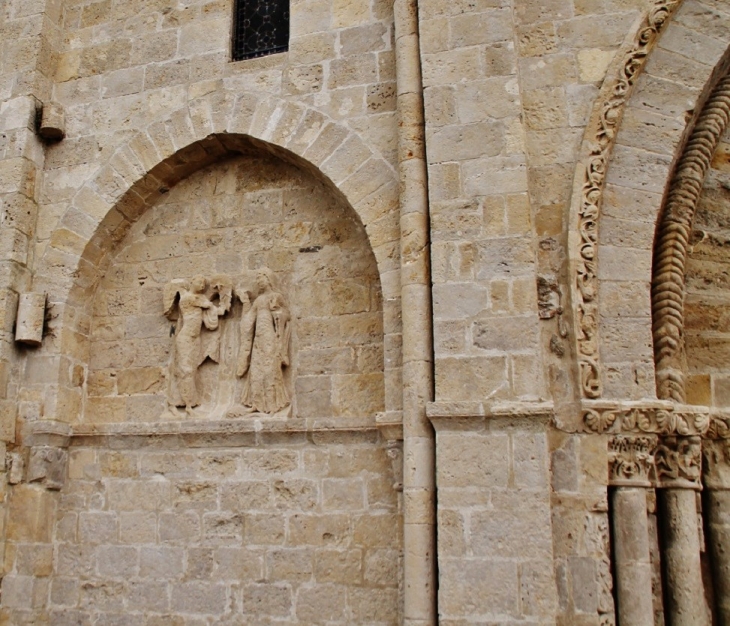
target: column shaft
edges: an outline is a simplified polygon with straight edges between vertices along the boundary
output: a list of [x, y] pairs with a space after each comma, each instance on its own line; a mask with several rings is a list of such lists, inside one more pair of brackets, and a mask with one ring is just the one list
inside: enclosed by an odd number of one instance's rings
[[730, 624], [730, 490], [708, 489], [706, 502], [707, 514], [708, 542], [711, 555], [715, 603], [718, 613], [720, 624]]
[[652, 594], [652, 582], [647, 513], [646, 490], [641, 487], [616, 487], [612, 494], [612, 514], [618, 609], [618, 621], [620, 626], [654, 626]]
[[699, 531], [695, 491], [691, 489], [673, 488], [660, 489], [658, 494], [664, 548], [662, 557], [666, 584], [666, 596], [667, 622], [669, 626], [709, 626], [711, 622], [705, 596], [701, 570]]

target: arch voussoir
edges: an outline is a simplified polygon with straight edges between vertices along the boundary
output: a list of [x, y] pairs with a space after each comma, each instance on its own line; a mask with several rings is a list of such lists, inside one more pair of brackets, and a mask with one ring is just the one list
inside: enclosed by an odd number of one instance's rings
[[121, 145], [78, 190], [60, 221], [59, 236], [45, 247], [37, 266], [36, 285], [42, 285], [57, 302], [74, 301], [89, 291], [89, 282], [98, 279], [101, 267], [107, 258], [109, 246], [121, 240], [135, 221], [175, 184], [198, 169], [254, 143], [279, 151], [284, 158], [291, 158], [337, 189], [351, 205], [367, 228], [380, 272], [391, 272], [398, 225], [398, 179], [394, 168], [378, 155], [352, 130], [314, 108], [272, 97], [227, 91], [201, 95], [162, 120], [154, 120]]
[[658, 225], [652, 291], [653, 320], [657, 391], [660, 398], [667, 398], [684, 404], [686, 395], [683, 361], [684, 341], [684, 304], [686, 264], [693, 222], [705, 178], [718, 144], [730, 121], [730, 74], [718, 83], [698, 119], [682, 157], [678, 164], [670, 186], [664, 211]]
[[[657, 1], [623, 54], [618, 56], [616, 79], [605, 81], [585, 137], [583, 162], [578, 171], [573, 207], [572, 241], [573, 297], [576, 314], [576, 351], [589, 374], [589, 384], [581, 384], [582, 398], [637, 399], [656, 397], [654, 351], [642, 329], [651, 324], [653, 306], [647, 288], [652, 279], [651, 263], [632, 268], [631, 272], [614, 272], [624, 258], [651, 256], [654, 248], [654, 232], [679, 154], [686, 154], [688, 159], [704, 158], [699, 154], [689, 154], [684, 148], [699, 111], [728, 62], [730, 39], [730, 20], [726, 14], [708, 10], [699, 0], [686, 0], [682, 3]], [[629, 311], [617, 311], [602, 293], [636, 293]], [[692, 54], [699, 41], [708, 42], [703, 55]], [[632, 237], [615, 236], [617, 227], [632, 232]], [[622, 331], [599, 333], [599, 327]], [[602, 221], [603, 214], [611, 216], [613, 223]]]

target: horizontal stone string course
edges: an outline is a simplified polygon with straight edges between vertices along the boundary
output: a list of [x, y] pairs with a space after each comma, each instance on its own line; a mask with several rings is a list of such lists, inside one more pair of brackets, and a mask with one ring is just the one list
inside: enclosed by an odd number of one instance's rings
[[74, 426], [70, 432], [68, 446], [78, 446], [97, 445], [101, 447], [121, 448], [128, 445], [173, 448], [228, 447], [264, 445], [275, 439], [298, 441], [304, 438], [320, 443], [345, 439], [371, 441], [378, 438], [378, 426], [374, 420], [361, 418], [313, 419], [306, 418], [283, 420], [262, 420], [246, 419], [236, 420], [139, 423], [129, 423]]

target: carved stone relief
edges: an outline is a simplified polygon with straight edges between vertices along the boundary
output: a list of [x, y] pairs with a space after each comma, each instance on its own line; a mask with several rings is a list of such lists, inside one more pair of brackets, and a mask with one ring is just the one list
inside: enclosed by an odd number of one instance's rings
[[611, 574], [610, 551], [610, 535], [608, 519], [604, 513], [591, 513], [586, 518], [584, 524], [584, 537], [586, 553], [596, 559], [596, 573], [598, 586], [597, 609], [601, 619], [601, 624], [613, 625], [615, 621], [613, 593], [613, 579]]
[[661, 439], [655, 453], [655, 462], [659, 487], [666, 488], [699, 488], [701, 473], [701, 441], [699, 437], [666, 437]]
[[566, 338], [568, 334], [568, 330], [563, 315], [564, 311], [563, 304], [563, 295], [560, 287], [559, 282], [555, 276], [548, 276], [540, 275], [537, 279], [538, 305], [539, 317], [543, 320], [557, 319], [557, 332], [552, 335], [550, 343], [550, 348], [552, 352], [561, 357], [565, 355], [565, 349], [560, 340]]
[[684, 405], [665, 406], [599, 406], [593, 403], [584, 404], [582, 412], [583, 432], [613, 435], [609, 440], [609, 468], [611, 484], [618, 485], [627, 478], [625, 470], [634, 471], [637, 478], [659, 488], [700, 488], [700, 476], [707, 487], [713, 489], [730, 489], [730, 416], [698, 406]]
[[12, 485], [22, 482], [25, 472], [25, 461], [23, 456], [20, 452], [14, 451], [16, 452], [9, 452], [6, 457], [6, 470], [8, 478], [8, 483]]
[[68, 454], [65, 449], [53, 446], [35, 446], [31, 448], [26, 478], [28, 482], [40, 482], [48, 489], [55, 490], [59, 490], [63, 487], [65, 479]]
[[632, 437], [619, 436], [609, 439], [609, 483], [614, 486], [627, 486], [631, 487], [642, 486], [647, 487], [651, 486], [651, 476], [654, 460], [653, 453], [656, 443], [655, 438], [646, 436]]
[[220, 345], [219, 318], [230, 310], [232, 293], [230, 281], [227, 277], [218, 276], [209, 282], [204, 277], [199, 275], [188, 281], [181, 279], [174, 280], [167, 287], [165, 294], [165, 315], [169, 318], [177, 321], [174, 331], [174, 349], [170, 369], [168, 399], [171, 406], [184, 408], [188, 412], [200, 404], [197, 375], [198, 368], [208, 358], [217, 363], [220, 358]]
[[727, 465], [725, 453], [719, 454], [714, 444], [719, 442], [701, 441], [699, 437], [682, 437], [670, 436], [661, 438], [640, 436], [636, 437], [617, 436], [609, 439], [609, 483], [614, 486], [699, 489], [702, 469], [702, 452], [710, 468], [706, 468], [705, 482], [711, 487], [728, 484], [726, 480], [730, 475], [730, 466]]
[[[284, 369], [290, 365], [291, 314], [284, 296], [274, 288], [274, 274], [267, 268], [261, 268], [256, 274], [253, 288], [243, 280], [234, 291], [230, 277], [221, 274], [208, 280], [203, 276], [196, 276], [191, 281], [176, 279], [168, 284], [165, 294], [165, 315], [178, 323], [173, 327], [174, 347], [169, 368], [168, 402], [171, 408], [184, 408], [187, 414], [202, 403], [198, 370], [208, 358], [214, 364], [220, 364], [225, 355], [235, 355], [233, 362], [226, 363], [229, 372], [235, 363], [235, 377], [243, 379], [243, 389], [233, 403], [237, 405], [227, 413], [229, 417], [258, 413], [270, 415], [287, 413], [291, 405], [290, 395], [284, 379]], [[228, 332], [224, 340], [222, 321], [231, 311], [234, 294], [241, 304], [237, 341], [235, 332]]]
[[241, 332], [236, 374], [239, 377], [246, 377], [242, 400], [242, 405], [252, 412], [275, 414], [290, 407], [290, 399], [284, 382], [283, 369], [290, 364], [291, 315], [283, 295], [273, 288], [273, 274], [265, 267], [257, 273], [256, 280], [257, 294], [251, 302], [248, 292], [239, 295], [243, 303], [244, 311], [241, 322]]
[[706, 439], [702, 441], [703, 463], [703, 481], [706, 487], [710, 489], [717, 489], [726, 490], [730, 489], [730, 439], [710, 440]]
[[672, 407], [662, 408], [654, 406], [632, 406], [628, 407], [616, 406], [605, 407], [593, 406], [584, 406], [582, 413], [583, 432], [599, 434], [608, 433], [614, 434], [623, 433], [636, 433], [689, 436], [702, 435], [708, 432], [711, 421], [710, 415], [700, 407]]
[[89, 423], [151, 422], [184, 419], [211, 420], [260, 415], [309, 419], [371, 416], [385, 409], [384, 304], [377, 265], [365, 231], [339, 196], [295, 167], [256, 152], [211, 165], [177, 184], [137, 220], [122, 240], [93, 297], [88, 375], [83, 389], [86, 399], [79, 421]]

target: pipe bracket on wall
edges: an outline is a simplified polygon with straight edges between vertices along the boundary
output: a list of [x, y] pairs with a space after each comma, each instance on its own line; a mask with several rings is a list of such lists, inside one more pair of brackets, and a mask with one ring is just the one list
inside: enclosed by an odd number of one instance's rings
[[38, 131], [39, 136], [48, 141], [61, 141], [65, 136], [65, 114], [61, 105], [57, 103], [49, 102], [43, 104]]
[[46, 293], [26, 293], [20, 295], [19, 300], [16, 321], [15, 341], [21, 343], [31, 346], [37, 346], [41, 345], [43, 336], [46, 302]]

